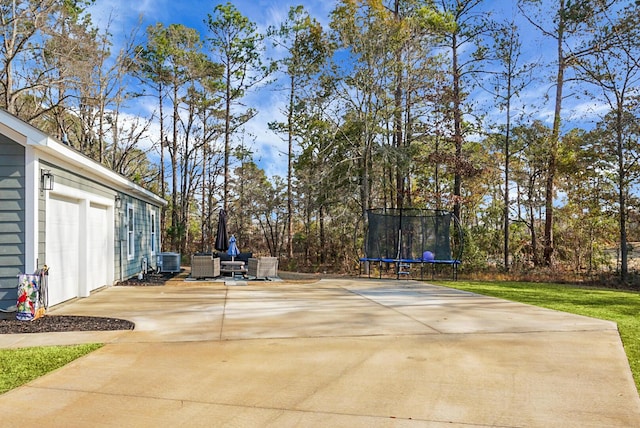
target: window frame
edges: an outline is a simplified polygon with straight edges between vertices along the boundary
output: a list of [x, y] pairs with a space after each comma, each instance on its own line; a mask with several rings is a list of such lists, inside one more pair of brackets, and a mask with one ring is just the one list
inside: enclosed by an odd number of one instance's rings
[[135, 257], [135, 214], [134, 205], [128, 202], [126, 209], [126, 235], [127, 255], [127, 259], [132, 261]]
[[150, 253], [152, 256], [156, 255], [157, 240], [157, 215], [156, 210], [150, 208], [150, 215], [149, 219], [150, 223], [149, 227], [150, 231]]

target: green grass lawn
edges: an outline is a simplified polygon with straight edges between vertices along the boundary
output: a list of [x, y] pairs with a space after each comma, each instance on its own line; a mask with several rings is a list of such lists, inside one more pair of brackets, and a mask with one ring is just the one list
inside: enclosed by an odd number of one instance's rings
[[101, 344], [88, 344], [86, 345], [64, 346], [38, 347], [14, 349], [0, 349], [0, 394], [29, 382], [43, 375], [61, 367], [78, 358], [87, 354], [101, 347]]
[[616, 322], [635, 381], [638, 391], [640, 391], [640, 293], [636, 292], [604, 289], [598, 289], [556, 284], [516, 282], [451, 281], [438, 283], [439, 285], [538, 306], [557, 310]]

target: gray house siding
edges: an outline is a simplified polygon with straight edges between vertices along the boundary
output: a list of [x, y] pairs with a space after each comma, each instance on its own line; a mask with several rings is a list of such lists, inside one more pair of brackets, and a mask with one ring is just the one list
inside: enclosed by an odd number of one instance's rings
[[[155, 255], [151, 251], [152, 234], [151, 229], [151, 213], [154, 213], [155, 223], [154, 249], [156, 253], [159, 252], [161, 242], [159, 229], [160, 207], [129, 195], [117, 192], [113, 189], [47, 162], [40, 162], [41, 169], [49, 169], [55, 178], [54, 187], [62, 185], [114, 200], [116, 193], [121, 199], [121, 207], [115, 209], [114, 216], [114, 277], [116, 281], [124, 280], [136, 276], [142, 269], [142, 261], [145, 257], [149, 268], [155, 268], [156, 264]], [[44, 195], [42, 193], [38, 199], [39, 212], [38, 217], [39, 226], [38, 249], [38, 266], [46, 265], [46, 204]], [[126, 211], [129, 204], [134, 208], [134, 257], [130, 260], [127, 253], [127, 234]]]
[[[158, 229], [160, 214], [160, 208], [141, 200], [125, 195], [120, 195], [122, 199], [121, 208], [117, 211], [115, 220], [116, 226], [115, 264], [116, 278], [120, 280], [125, 280], [135, 276], [142, 271], [143, 258], [147, 259], [148, 268], [152, 269], [156, 268], [156, 255], [160, 250], [160, 233]], [[129, 259], [128, 248], [128, 227], [127, 210], [130, 205], [133, 209], [134, 219], [134, 250], [133, 257]], [[154, 237], [152, 230], [155, 226], [155, 233]], [[152, 228], [152, 221], [156, 222]], [[156, 249], [153, 254], [151, 248]]]
[[[135, 275], [142, 270], [142, 260], [146, 258], [149, 269], [155, 267], [155, 253], [160, 251], [160, 233], [158, 226], [161, 211], [167, 204], [160, 197], [56, 140], [0, 108], [0, 309], [12, 308], [16, 302], [18, 275], [28, 269], [32, 271], [46, 264], [50, 266], [49, 282], [50, 302], [62, 302], [75, 297], [84, 297], [97, 288]], [[124, 229], [123, 210], [128, 202], [135, 206], [135, 252], [123, 247], [123, 239], [132, 235]], [[49, 170], [54, 178], [53, 188], [49, 190], [39, 189], [38, 182], [42, 176], [42, 170]], [[155, 235], [152, 231], [152, 218], [155, 219]]]
[[25, 148], [0, 134], [0, 308], [5, 309], [15, 305], [17, 296], [17, 277], [25, 267]]

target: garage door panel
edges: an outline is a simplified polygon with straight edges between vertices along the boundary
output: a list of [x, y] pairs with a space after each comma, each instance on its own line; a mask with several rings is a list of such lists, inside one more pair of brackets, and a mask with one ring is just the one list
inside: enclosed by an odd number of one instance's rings
[[108, 212], [107, 207], [92, 204], [89, 210], [88, 233], [87, 255], [88, 277], [88, 286], [90, 291], [106, 285], [109, 277], [108, 272], [108, 257], [113, 256], [110, 252], [110, 245], [108, 231], [106, 225], [108, 225]]
[[80, 243], [80, 206], [78, 201], [52, 196], [48, 200], [46, 228], [46, 256], [47, 264], [50, 268], [49, 275], [49, 303], [53, 305], [68, 300], [77, 296], [79, 279]]

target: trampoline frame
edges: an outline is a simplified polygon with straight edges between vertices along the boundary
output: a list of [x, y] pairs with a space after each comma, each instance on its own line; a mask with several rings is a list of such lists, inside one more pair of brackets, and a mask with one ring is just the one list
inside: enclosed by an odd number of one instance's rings
[[[365, 245], [365, 256], [359, 259], [360, 265], [359, 275], [361, 276], [364, 265], [368, 274], [371, 278], [371, 264], [378, 264], [379, 278], [382, 278], [383, 263], [388, 269], [393, 264], [397, 280], [402, 276], [409, 276], [411, 265], [420, 265], [420, 279], [424, 280], [424, 267], [431, 267], [431, 279], [435, 276], [436, 267], [440, 265], [449, 265], [452, 269], [452, 277], [456, 281], [464, 247], [464, 241], [461, 224], [455, 215], [451, 211], [414, 208], [377, 208], [368, 211], [369, 224], [367, 230]], [[424, 251], [430, 250], [423, 247], [417, 257], [411, 254], [407, 254], [407, 247], [403, 248], [405, 237], [403, 230], [403, 219], [411, 218], [415, 223], [415, 218], [426, 219], [433, 219], [438, 217], [449, 217], [444, 219], [448, 225], [446, 237], [442, 232], [437, 233], [424, 226], [433, 223], [440, 224], [435, 220], [426, 223], [423, 219], [420, 223], [421, 228], [420, 232], [421, 244], [424, 245], [425, 236], [432, 237], [436, 240], [446, 238], [447, 244], [438, 251], [434, 251], [435, 257], [426, 259]], [[372, 242], [379, 242], [369, 234], [377, 232], [371, 230], [371, 220], [373, 216], [390, 217], [397, 226], [397, 238], [394, 243], [395, 249], [385, 245], [387, 253], [382, 255], [379, 244], [378, 251], [372, 251], [370, 247]], [[451, 230], [455, 231], [454, 241], [455, 245], [452, 252], [451, 247], [452, 236]], [[393, 255], [387, 254], [390, 249], [395, 250]], [[388, 244], [388, 236], [384, 243]]]

